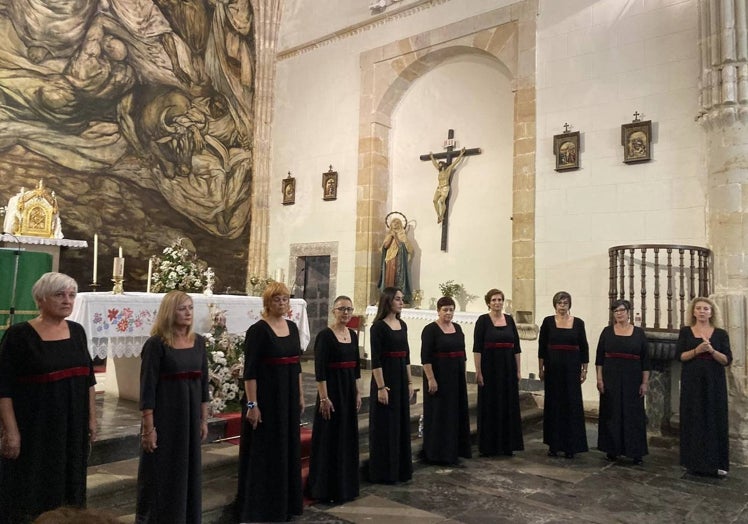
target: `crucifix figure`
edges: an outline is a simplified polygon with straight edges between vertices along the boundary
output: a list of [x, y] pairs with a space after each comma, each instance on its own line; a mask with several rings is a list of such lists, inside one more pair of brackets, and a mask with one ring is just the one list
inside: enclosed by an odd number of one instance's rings
[[447, 251], [447, 228], [448, 216], [449, 196], [451, 188], [451, 183], [455, 170], [462, 161], [464, 156], [471, 156], [481, 154], [481, 149], [477, 148], [467, 149], [463, 147], [460, 151], [455, 151], [454, 130], [450, 129], [448, 132], [448, 137], [445, 143], [445, 152], [435, 154], [431, 153], [419, 157], [421, 161], [431, 160], [433, 164], [438, 171], [438, 183], [433, 202], [437, 216], [437, 223], [440, 223], [442, 227], [441, 244], [441, 251]]

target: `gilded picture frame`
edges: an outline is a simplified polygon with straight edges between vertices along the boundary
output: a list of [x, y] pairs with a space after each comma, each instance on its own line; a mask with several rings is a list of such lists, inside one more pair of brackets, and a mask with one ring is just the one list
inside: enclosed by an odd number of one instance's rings
[[291, 205], [295, 204], [295, 187], [296, 179], [289, 174], [288, 177], [282, 180], [282, 205]]
[[633, 163], [645, 162], [651, 160], [652, 121], [635, 121], [621, 126], [621, 143], [624, 155], [623, 162], [628, 164]]
[[337, 199], [338, 179], [338, 173], [332, 170], [332, 166], [330, 171], [326, 172], [322, 174], [322, 178], [323, 200], [328, 201]]
[[580, 131], [559, 134], [553, 136], [553, 150], [555, 158], [555, 170], [559, 172], [579, 169], [580, 165]]

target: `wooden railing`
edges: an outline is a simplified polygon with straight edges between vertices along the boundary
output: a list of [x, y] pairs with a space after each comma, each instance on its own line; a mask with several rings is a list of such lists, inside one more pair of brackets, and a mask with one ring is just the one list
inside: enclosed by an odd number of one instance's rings
[[[640, 244], [609, 247], [610, 288], [609, 297], [611, 303], [617, 299], [628, 299], [632, 304], [632, 320], [647, 330], [676, 332], [686, 322], [686, 310], [691, 299], [697, 296], [707, 296], [711, 293], [712, 273], [712, 253], [708, 248], [683, 245], [653, 244]], [[611, 313], [610, 323], [614, 322]]]

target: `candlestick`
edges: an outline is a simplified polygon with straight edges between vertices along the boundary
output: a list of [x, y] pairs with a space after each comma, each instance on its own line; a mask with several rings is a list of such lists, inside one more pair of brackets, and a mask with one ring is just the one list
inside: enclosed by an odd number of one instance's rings
[[94, 242], [93, 265], [93, 284], [97, 283], [98, 263], [98, 234], [94, 233]]
[[151, 292], [151, 283], [152, 275], [153, 263], [153, 259], [151, 258], [150, 257], [148, 265], [147, 280], [147, 288], [146, 292], [149, 293]]
[[124, 276], [124, 265], [125, 261], [123, 257], [115, 257], [113, 261], [113, 277], [116, 278], [118, 277], [121, 278]]

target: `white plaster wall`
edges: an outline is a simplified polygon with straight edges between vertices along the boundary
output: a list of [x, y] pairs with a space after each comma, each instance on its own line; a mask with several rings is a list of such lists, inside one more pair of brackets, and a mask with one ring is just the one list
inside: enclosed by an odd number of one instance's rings
[[[466, 306], [467, 311], [486, 311], [483, 294], [493, 286], [507, 290], [507, 299], [511, 292], [511, 238], [513, 99], [508, 71], [496, 61], [488, 57], [472, 56], [448, 61], [417, 80], [403, 98], [393, 115], [391, 148], [392, 168], [390, 209], [402, 211], [414, 225], [409, 236], [414, 243], [413, 276], [415, 286], [424, 291], [423, 307], [427, 308], [441, 296], [438, 285], [450, 279], [463, 284], [468, 293], [477, 297]], [[420, 161], [418, 155], [440, 152], [449, 128], [455, 129], [456, 149], [480, 147], [482, 154], [464, 158], [453, 177], [448, 220], [448, 252], [441, 251], [441, 225], [437, 223], [433, 202], [437, 181], [437, 172], [431, 161]]]
[[[615, 245], [643, 243], [670, 243], [706, 245], [704, 133], [694, 121], [697, 108], [697, 4], [695, 0], [622, 1], [618, 0], [541, 0], [537, 44], [537, 91], [538, 133], [537, 148], [536, 289], [538, 322], [553, 312], [551, 296], [562, 288], [573, 294], [573, 313], [585, 319], [593, 359], [599, 333], [608, 320], [608, 248]], [[652, 162], [628, 165], [622, 163], [623, 154], [620, 142], [620, 124], [631, 122], [634, 111], [642, 112], [644, 120], [653, 120]], [[561, 132], [565, 121], [582, 133], [581, 170], [556, 174], [552, 146], [552, 135]], [[585, 400], [597, 400], [594, 372], [590, 374], [584, 388]]]

